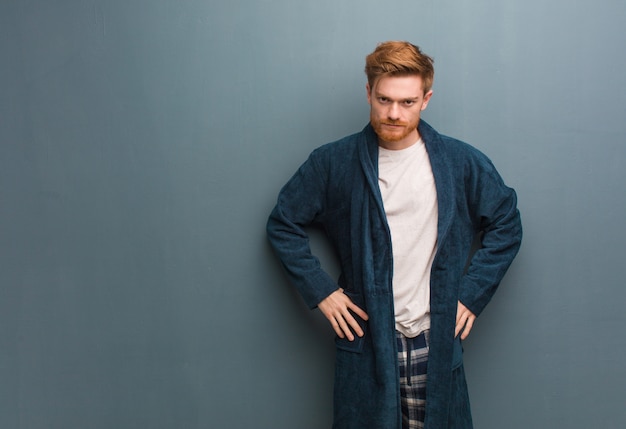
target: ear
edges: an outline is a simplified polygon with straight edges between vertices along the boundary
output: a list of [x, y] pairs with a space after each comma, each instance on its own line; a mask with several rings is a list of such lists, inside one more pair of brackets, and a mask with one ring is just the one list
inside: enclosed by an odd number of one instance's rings
[[366, 83], [366, 87], [367, 95], [368, 104], [372, 105], [371, 104], [371, 89], [369, 83]]
[[428, 104], [431, 97], [432, 97], [433, 92], [434, 91], [430, 90], [424, 95], [424, 97], [421, 108], [422, 111], [425, 110]]

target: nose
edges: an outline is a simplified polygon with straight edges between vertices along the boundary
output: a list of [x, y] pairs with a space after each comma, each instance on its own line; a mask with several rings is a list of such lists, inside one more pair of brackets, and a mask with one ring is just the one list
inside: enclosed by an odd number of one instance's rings
[[397, 103], [391, 103], [391, 104], [388, 109], [387, 115], [389, 120], [391, 120], [396, 121], [400, 119], [400, 109]]

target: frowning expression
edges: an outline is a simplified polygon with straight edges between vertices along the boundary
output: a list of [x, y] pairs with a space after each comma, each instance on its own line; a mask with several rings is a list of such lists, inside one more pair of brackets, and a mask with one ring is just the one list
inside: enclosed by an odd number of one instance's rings
[[391, 76], [379, 78], [371, 88], [367, 84], [367, 92], [368, 102], [371, 106], [370, 115], [370, 121], [379, 139], [379, 143], [382, 147], [393, 150], [405, 149], [418, 141], [419, 135], [417, 129], [421, 113], [427, 106], [432, 94], [432, 90], [424, 94], [422, 78], [416, 75], [408, 76]]

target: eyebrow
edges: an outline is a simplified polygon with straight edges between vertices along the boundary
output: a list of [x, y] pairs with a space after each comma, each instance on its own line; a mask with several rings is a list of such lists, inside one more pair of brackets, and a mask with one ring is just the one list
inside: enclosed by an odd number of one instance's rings
[[375, 95], [376, 95], [377, 98], [385, 98], [394, 101], [400, 101], [402, 102], [411, 101], [415, 102], [419, 100], [419, 96], [414, 97], [410, 97], [398, 100], [393, 100], [391, 97], [376, 91]]

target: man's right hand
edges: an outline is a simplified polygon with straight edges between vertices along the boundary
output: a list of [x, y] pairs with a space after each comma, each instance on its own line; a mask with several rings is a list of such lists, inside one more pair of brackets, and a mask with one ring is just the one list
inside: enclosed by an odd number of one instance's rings
[[331, 324], [337, 335], [341, 338], [346, 338], [351, 342], [355, 338], [353, 332], [358, 336], [363, 337], [364, 333], [359, 324], [350, 312], [352, 312], [364, 320], [368, 320], [368, 315], [349, 298], [341, 288], [332, 293], [318, 304], [318, 307]]

